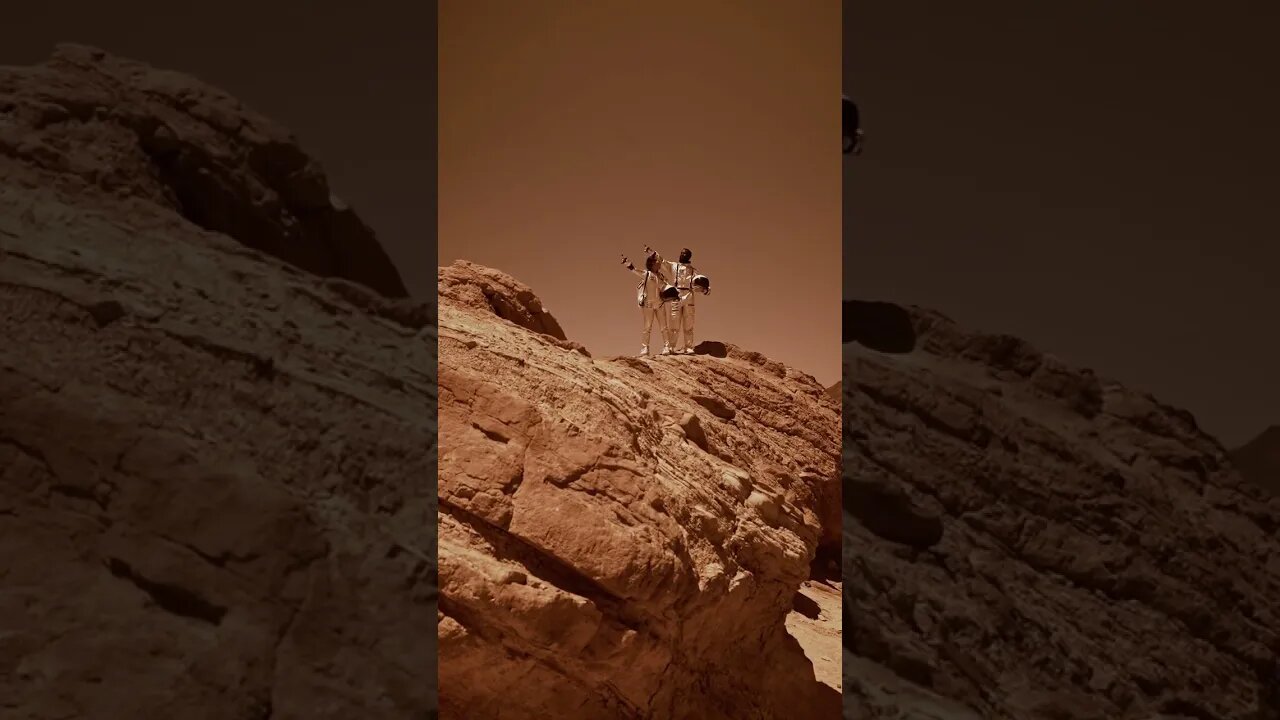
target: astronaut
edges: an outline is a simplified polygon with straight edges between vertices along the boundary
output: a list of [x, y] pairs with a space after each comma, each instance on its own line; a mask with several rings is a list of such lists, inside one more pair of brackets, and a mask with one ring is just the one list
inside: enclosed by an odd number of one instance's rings
[[658, 255], [659, 261], [666, 271], [674, 290], [675, 297], [668, 304], [668, 345], [675, 353], [694, 354], [694, 336], [695, 300], [696, 294], [709, 294], [709, 279], [699, 274], [691, 263], [692, 251], [688, 248], [682, 249], [676, 262], [664, 262], [655, 250], [646, 247], [646, 251]]
[[661, 258], [654, 252], [650, 251], [646, 257], [644, 270], [640, 270], [623, 254], [622, 261], [625, 268], [642, 279], [637, 289], [637, 302], [642, 314], [642, 339], [640, 357], [650, 356], [649, 347], [655, 320], [664, 345], [661, 355], [671, 355], [670, 336], [668, 330], [668, 319], [667, 300], [662, 297], [662, 290], [670, 285], [663, 270]]

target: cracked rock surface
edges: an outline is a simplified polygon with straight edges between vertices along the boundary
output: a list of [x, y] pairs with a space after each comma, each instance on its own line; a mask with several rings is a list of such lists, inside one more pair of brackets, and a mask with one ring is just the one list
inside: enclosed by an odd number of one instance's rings
[[434, 305], [403, 300], [394, 271], [359, 218], [331, 203], [323, 176], [282, 130], [192, 78], [156, 70], [71, 45], [42, 67], [0, 69], [0, 657], [0, 716], [38, 720], [61, 718], [422, 718], [434, 716], [434, 492]]
[[[938, 313], [897, 308], [892, 317], [909, 315], [911, 328], [892, 322], [898, 342], [880, 352], [860, 343], [846, 344], [843, 405], [845, 717], [1016, 720], [1144, 720], [1157, 717], [1252, 720], [1280, 718], [1280, 539], [1280, 501], [1239, 475], [1223, 447], [1198, 429], [1191, 415], [1085, 370], [1075, 369], [1015, 338], [966, 332]], [[884, 309], [866, 303], [862, 315], [874, 327], [888, 327], [875, 316]]]
[[819, 546], [839, 543], [839, 406], [813, 378], [731, 345], [705, 342], [694, 356], [594, 359], [554, 332], [507, 308], [539, 308], [529, 288], [494, 270], [463, 262], [440, 270], [440, 473], [440, 695], [442, 716], [475, 719], [669, 719], [728, 720], [838, 717], [838, 692], [816, 680], [813, 666], [784, 624]]

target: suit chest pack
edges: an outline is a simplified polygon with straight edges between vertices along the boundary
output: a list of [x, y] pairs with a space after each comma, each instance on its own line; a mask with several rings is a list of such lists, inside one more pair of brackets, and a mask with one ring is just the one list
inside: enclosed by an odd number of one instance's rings
[[691, 264], [685, 263], [669, 263], [671, 269], [675, 279], [673, 284], [669, 284], [664, 287], [661, 295], [664, 300], [678, 301], [681, 297], [681, 291], [692, 290], [690, 281], [696, 272]]

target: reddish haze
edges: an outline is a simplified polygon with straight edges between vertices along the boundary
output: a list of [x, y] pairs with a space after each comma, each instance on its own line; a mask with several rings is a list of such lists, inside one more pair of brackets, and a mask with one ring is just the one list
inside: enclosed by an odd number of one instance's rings
[[693, 249], [695, 267], [712, 278], [713, 294], [698, 299], [697, 340], [727, 340], [814, 374], [824, 385], [836, 382], [840, 374], [841, 180], [838, 103], [841, 75], [841, 7], [835, 0], [796, 2], [583, 2], [579, 0], [454, 0], [440, 4], [439, 259], [442, 265], [463, 258], [506, 271], [535, 289], [569, 334], [597, 356], [638, 353], [640, 318], [634, 303], [636, 281], [618, 265], [620, 252], [640, 261], [646, 242], [673, 259], [683, 245]]

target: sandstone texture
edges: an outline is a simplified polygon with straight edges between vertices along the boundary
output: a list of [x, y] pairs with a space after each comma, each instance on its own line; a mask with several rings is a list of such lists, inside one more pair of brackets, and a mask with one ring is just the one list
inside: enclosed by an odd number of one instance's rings
[[839, 717], [839, 692], [815, 679], [815, 668], [785, 626], [820, 547], [839, 552], [839, 406], [812, 377], [725, 343], [703, 343], [695, 356], [595, 359], [557, 333], [528, 288], [497, 271], [462, 262], [440, 270], [440, 455], [439, 576], [440, 700], [442, 717], [484, 720], [632, 718], [726, 720]]
[[1191, 415], [1036, 350], [1017, 338], [966, 332], [936, 312], [865, 304], [859, 309], [874, 331], [845, 346], [843, 422], [845, 717], [1013, 720], [1145, 720], [1156, 717], [1237, 720], [1278, 717], [1280, 685], [1275, 662], [1280, 646], [1280, 501], [1243, 479], [1220, 444], [1200, 431]]
[[434, 304], [409, 301], [373, 235], [351, 210], [336, 205], [317, 166], [284, 131], [198, 80], [108, 56], [90, 48], [67, 46], [44, 66], [0, 71], [0, 718], [395, 719], [434, 717], [435, 476]]

